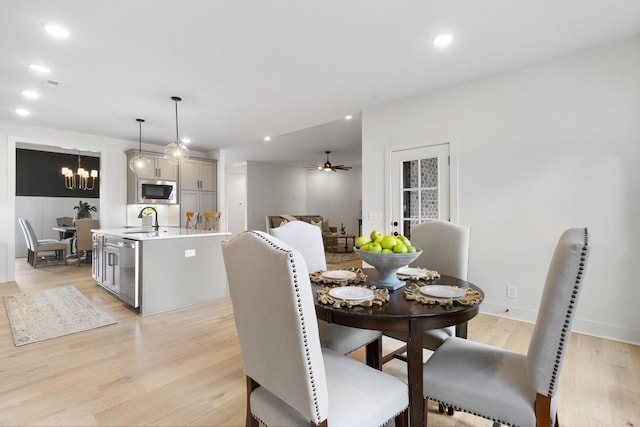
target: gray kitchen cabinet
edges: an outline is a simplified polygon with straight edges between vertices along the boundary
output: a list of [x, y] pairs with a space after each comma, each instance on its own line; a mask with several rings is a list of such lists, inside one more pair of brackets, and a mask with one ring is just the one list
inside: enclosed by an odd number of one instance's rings
[[[130, 169], [128, 173], [138, 178], [164, 180], [176, 181], [178, 176], [177, 166], [173, 165], [164, 158], [164, 154], [142, 151], [143, 156], [150, 159], [151, 163], [151, 168], [145, 173], [138, 175], [134, 174]], [[129, 150], [127, 153], [127, 164], [133, 156], [138, 156], [138, 150]]]
[[185, 159], [180, 166], [180, 190], [217, 191], [216, 185], [217, 165], [216, 160], [203, 159]]
[[186, 218], [186, 212], [199, 212], [199, 216], [198, 220], [199, 228], [201, 228], [203, 220], [202, 216], [204, 212], [215, 212], [217, 209], [216, 191], [202, 191], [182, 190], [180, 196], [181, 226], [185, 228]]

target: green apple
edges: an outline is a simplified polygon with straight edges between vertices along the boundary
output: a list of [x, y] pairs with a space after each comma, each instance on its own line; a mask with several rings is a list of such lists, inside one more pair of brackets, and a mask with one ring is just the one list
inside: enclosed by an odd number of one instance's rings
[[369, 252], [377, 253], [381, 253], [382, 249], [381, 245], [378, 243], [374, 242], [370, 244], [369, 245]]
[[359, 248], [357, 248], [363, 251], [369, 251], [371, 243], [372, 242], [369, 242], [363, 245]]
[[397, 240], [394, 235], [386, 235], [381, 239], [380, 243], [383, 249], [393, 249], [393, 248], [396, 244]]
[[381, 253], [384, 254], [393, 254], [393, 250], [392, 249], [388, 249], [384, 248], [386, 249], [382, 249]]
[[395, 253], [407, 253], [408, 249], [407, 250], [407, 246], [402, 243], [399, 243], [394, 246], [393, 251]]
[[369, 243], [370, 243], [370, 239], [368, 237], [364, 236], [360, 236], [356, 239], [355, 244], [356, 248], [360, 248], [365, 245]]
[[382, 232], [378, 230], [373, 230], [370, 235], [371, 241], [376, 241], [376, 239], [381, 238], [384, 236]]
[[411, 245], [411, 243], [409, 239], [405, 236], [401, 235], [402, 236], [398, 236], [398, 239], [407, 247]]
[[406, 245], [407, 251], [407, 253], [413, 253], [417, 252], [417, 251], [415, 247], [410, 245]]

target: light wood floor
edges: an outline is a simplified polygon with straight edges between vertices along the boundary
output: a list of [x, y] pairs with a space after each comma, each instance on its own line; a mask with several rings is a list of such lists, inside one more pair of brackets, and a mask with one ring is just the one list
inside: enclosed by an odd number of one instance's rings
[[[118, 324], [21, 347], [14, 346], [4, 304], [0, 304], [0, 425], [77, 426], [243, 426], [245, 406], [245, 387], [230, 301], [225, 299], [163, 314], [140, 318], [113, 297], [98, 288], [90, 276], [90, 266], [51, 266], [32, 269], [23, 258], [16, 261], [16, 282], [0, 283], [0, 295], [29, 292], [72, 284], [91, 300], [117, 320]], [[640, 347], [577, 334], [572, 334], [561, 382], [559, 404], [560, 423], [564, 426], [640, 426]], [[480, 314], [470, 323], [469, 338], [521, 352], [526, 351], [532, 326], [525, 323]], [[452, 418], [437, 414], [435, 405], [430, 404], [429, 426], [491, 426], [490, 422], [466, 414], [456, 413]], [[403, 377], [406, 373], [403, 362], [393, 361], [385, 366], [385, 371]], [[365, 354], [359, 350], [352, 356], [362, 360]], [[395, 345], [390, 339], [384, 346]]]

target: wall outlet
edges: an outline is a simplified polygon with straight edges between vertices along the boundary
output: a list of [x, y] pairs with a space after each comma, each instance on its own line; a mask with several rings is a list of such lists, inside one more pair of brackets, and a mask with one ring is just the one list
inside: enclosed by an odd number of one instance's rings
[[188, 249], [186, 250], [185, 251], [185, 257], [195, 257], [196, 255], [196, 250], [194, 249]]
[[516, 299], [517, 297], [517, 286], [507, 285], [507, 297], [510, 298]]

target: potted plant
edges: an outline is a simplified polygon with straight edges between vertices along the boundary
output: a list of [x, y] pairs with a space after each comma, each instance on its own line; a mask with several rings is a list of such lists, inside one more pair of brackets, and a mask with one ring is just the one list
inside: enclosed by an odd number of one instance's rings
[[86, 202], [79, 201], [79, 203], [73, 208], [77, 211], [74, 216], [73, 220], [74, 224], [77, 219], [87, 218], [91, 218], [91, 212], [97, 212], [97, 207], [93, 206]]

